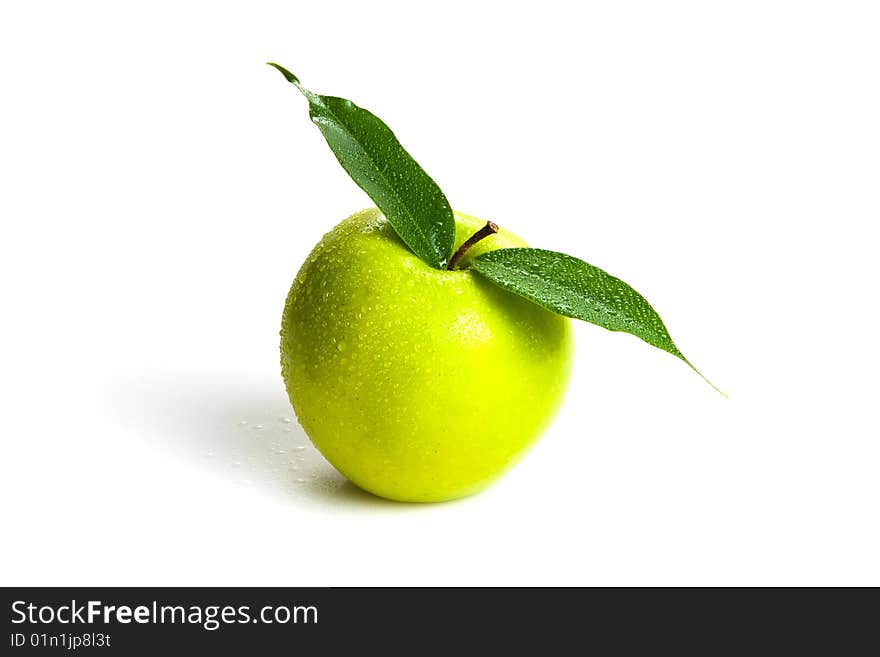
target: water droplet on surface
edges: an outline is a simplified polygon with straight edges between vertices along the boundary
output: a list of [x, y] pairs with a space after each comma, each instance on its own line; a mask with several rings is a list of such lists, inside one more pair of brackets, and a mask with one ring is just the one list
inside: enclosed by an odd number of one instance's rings
[[280, 421], [284, 423], [288, 423], [288, 424], [292, 422], [292, 418], [288, 417], [282, 417], [281, 416]]
[[307, 483], [308, 480], [304, 478], [300, 477], [295, 479], [296, 483]]
[[264, 425], [260, 424], [259, 424], [252, 427], [256, 430], [262, 430], [264, 427]]
[[305, 446], [298, 445], [293, 448], [294, 451], [301, 452], [305, 450], [306, 449]]
[[240, 426], [244, 426], [248, 424], [249, 423], [245, 420], [242, 420], [238, 422], [239, 427]]

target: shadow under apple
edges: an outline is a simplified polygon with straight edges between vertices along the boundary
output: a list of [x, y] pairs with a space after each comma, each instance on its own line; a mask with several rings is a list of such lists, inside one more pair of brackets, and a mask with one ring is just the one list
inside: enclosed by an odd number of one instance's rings
[[362, 491], [337, 472], [314, 447], [296, 421], [280, 381], [270, 381], [219, 373], [188, 373], [135, 373], [113, 382], [110, 391], [120, 423], [149, 443], [191, 463], [214, 472], [243, 486], [254, 486], [286, 499], [373, 506], [404, 508], [408, 506], [387, 501]]

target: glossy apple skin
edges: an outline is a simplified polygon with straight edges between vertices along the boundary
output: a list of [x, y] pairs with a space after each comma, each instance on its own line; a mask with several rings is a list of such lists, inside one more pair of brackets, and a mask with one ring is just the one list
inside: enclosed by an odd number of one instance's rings
[[[372, 494], [398, 501], [437, 502], [468, 496], [488, 486], [520, 459], [550, 423], [562, 400], [571, 368], [573, 345], [569, 321], [464, 270], [473, 256], [500, 247], [526, 246], [518, 237], [504, 230], [474, 245], [455, 271], [439, 271], [422, 262], [404, 244], [376, 208], [355, 213], [327, 234], [308, 257], [292, 284], [283, 313], [281, 336], [282, 373], [296, 417], [318, 450], [347, 478]], [[456, 212], [456, 248], [486, 222]]]

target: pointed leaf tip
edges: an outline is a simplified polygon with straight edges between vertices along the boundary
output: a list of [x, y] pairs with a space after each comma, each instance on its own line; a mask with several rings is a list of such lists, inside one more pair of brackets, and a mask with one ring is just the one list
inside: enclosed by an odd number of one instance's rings
[[279, 71], [285, 77], [288, 82], [295, 85], [300, 86], [300, 82], [298, 78], [293, 74], [285, 68], [280, 65], [276, 63], [271, 62], [267, 62], [267, 65], [273, 67]]
[[723, 397], [726, 399], [730, 399], [729, 395], [719, 388], [688, 360], [682, 356], [682, 360], [699, 376], [710, 386]]

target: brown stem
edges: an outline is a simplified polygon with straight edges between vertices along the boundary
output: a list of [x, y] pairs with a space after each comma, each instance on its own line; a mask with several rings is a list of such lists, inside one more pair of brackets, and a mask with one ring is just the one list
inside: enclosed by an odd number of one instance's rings
[[449, 270], [453, 270], [459, 261], [472, 246], [483, 239], [493, 234], [498, 233], [500, 229], [495, 223], [488, 221], [484, 226], [465, 241], [461, 245], [449, 261], [447, 268]]

